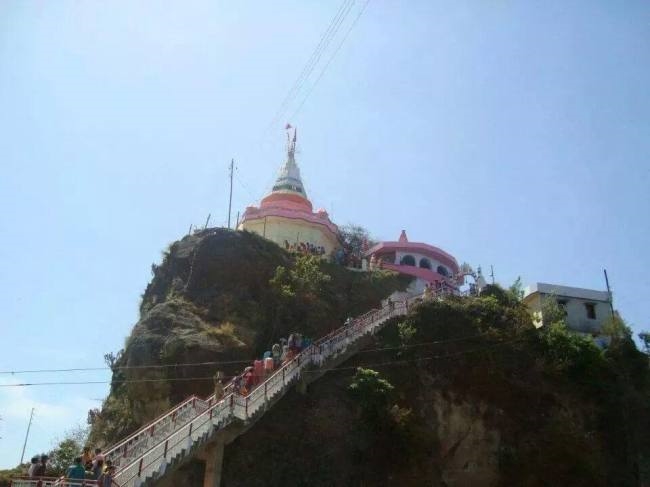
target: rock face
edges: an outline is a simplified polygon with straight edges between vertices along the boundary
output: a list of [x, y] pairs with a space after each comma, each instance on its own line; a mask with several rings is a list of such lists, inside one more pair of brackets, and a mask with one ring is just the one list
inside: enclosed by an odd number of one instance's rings
[[499, 475], [499, 458], [500, 436], [499, 431], [485, 422], [488, 405], [481, 403], [476, 404], [458, 400], [453, 397], [446, 398], [438, 391], [432, 391], [429, 400], [425, 403], [427, 408], [432, 410], [431, 417], [435, 419], [427, 423], [438, 439], [441, 481], [449, 487], [468, 485], [481, 486], [496, 485]]
[[[376, 344], [309, 386], [307, 395], [289, 394], [263, 417], [256, 426], [225, 449], [223, 487], [304, 485], [315, 486], [347, 485], [463, 487], [526, 486], [641, 486], [649, 447], [645, 431], [650, 425], [647, 356], [620, 343], [625, 350], [601, 352], [590, 342], [563, 331], [536, 331], [518, 304], [503, 304], [490, 297], [480, 299], [436, 302], [420, 305], [404, 323], [389, 324], [376, 338]], [[373, 399], [353, 397], [348, 388], [357, 367], [374, 368], [394, 387], [385, 412], [368, 416], [365, 412]], [[644, 376], [642, 389], [632, 392], [636, 385], [610, 374], [631, 366]], [[566, 362], [559, 368], [558, 356], [565, 356]]]
[[253, 233], [220, 229], [208, 229], [187, 236], [169, 246], [160, 265], [152, 264], [153, 277], [142, 297], [140, 317], [126, 343], [125, 348], [112, 358], [114, 383], [101, 411], [90, 412], [93, 422], [91, 441], [96, 444], [112, 443], [191, 395], [208, 396], [212, 391], [214, 374], [218, 369], [227, 377], [238, 373], [279, 339], [297, 331], [318, 337], [341, 325], [348, 316], [359, 314], [374, 306], [393, 291], [407, 287], [408, 279], [386, 272], [373, 275], [349, 271], [312, 257], [297, 259], [273, 243]]
[[[588, 340], [571, 335], [561, 328], [535, 330], [526, 309], [504, 291], [493, 287], [480, 298], [452, 298], [421, 303], [404, 319], [391, 322], [374, 338], [374, 343], [309, 386], [306, 395], [291, 390], [246, 433], [225, 448], [222, 487], [359, 486], [505, 487], [514, 486], [639, 486], [648, 481], [650, 459], [650, 379], [647, 356], [637, 351], [630, 339], [616, 341], [606, 353], [599, 350]], [[152, 266], [154, 277], [142, 297], [141, 316], [123, 350], [114, 360], [114, 385], [101, 410], [94, 412], [91, 442], [98, 445], [114, 442], [191, 394], [208, 395], [216, 369], [232, 375], [280, 338], [296, 330], [316, 338], [339, 326], [347, 317], [362, 314], [396, 289], [404, 289], [409, 283], [390, 273], [358, 273], [309, 259], [296, 259], [274, 244], [250, 233], [214, 229], [187, 236], [171, 245], [160, 266]], [[358, 367], [377, 370], [384, 381], [384, 390], [353, 394], [350, 389]], [[183, 467], [185, 486], [202, 486], [202, 461], [194, 460]], [[164, 380], [138, 383], [139, 378]], [[157, 368], [119, 368], [151, 365]]]
[[487, 406], [477, 407], [468, 402], [458, 402], [435, 391], [426, 399], [422, 396], [415, 402], [421, 409], [410, 428], [417, 426], [417, 432], [379, 428], [370, 430], [361, 424], [357, 408], [346, 392], [350, 374], [341, 372], [327, 376], [313, 385], [305, 396], [293, 393], [283, 399], [255, 428], [226, 448], [222, 483], [225, 487], [299, 485], [321, 486], [336, 485], [421, 486], [500, 486], [499, 458], [500, 438], [499, 431], [485, 421]]

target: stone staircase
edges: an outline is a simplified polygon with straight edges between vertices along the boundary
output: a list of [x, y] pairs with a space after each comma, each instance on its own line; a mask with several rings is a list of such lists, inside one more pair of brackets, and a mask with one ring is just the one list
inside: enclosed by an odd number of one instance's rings
[[413, 298], [403, 301], [388, 303], [382, 308], [372, 310], [317, 341], [275, 371], [245, 397], [235, 391], [231, 381], [225, 388], [224, 395], [218, 402], [213, 395], [204, 400], [194, 395], [105, 452], [105, 456], [117, 466], [116, 482], [123, 487], [137, 487], [162, 482], [165, 476], [186, 460], [194, 456], [221, 431], [238, 422], [243, 427], [236, 430], [235, 437], [244, 432], [257, 420], [301, 378], [306, 383], [316, 379], [355, 353], [362, 339], [377, 332], [390, 318], [407, 314], [409, 303], [419, 298]]

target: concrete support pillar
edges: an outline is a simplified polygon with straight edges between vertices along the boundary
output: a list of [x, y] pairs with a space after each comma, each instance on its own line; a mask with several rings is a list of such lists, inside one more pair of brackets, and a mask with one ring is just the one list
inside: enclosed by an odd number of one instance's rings
[[203, 487], [221, 487], [221, 479], [223, 460], [224, 449], [225, 445], [223, 439], [219, 438], [212, 444], [206, 448], [205, 457], [205, 470]]
[[301, 376], [297, 384], [296, 388], [299, 393], [303, 395], [307, 395], [307, 381], [304, 375], [301, 374]]

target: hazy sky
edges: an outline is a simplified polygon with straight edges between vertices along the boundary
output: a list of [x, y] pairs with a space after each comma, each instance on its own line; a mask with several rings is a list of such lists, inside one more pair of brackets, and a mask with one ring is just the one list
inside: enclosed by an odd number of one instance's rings
[[[313, 206], [326, 208], [336, 223], [361, 223], [380, 239], [395, 240], [404, 228], [411, 239], [437, 245], [474, 266], [493, 264], [497, 281], [509, 286], [520, 274], [525, 282], [543, 281], [603, 290], [602, 268], [608, 268], [617, 306], [636, 332], [649, 327], [647, 300], [650, 290], [650, 226], [650, 3], [643, 1], [398, 1], [372, 0], [318, 83], [314, 83], [366, 0], [356, 0], [343, 26], [302, 89], [276, 118], [284, 99], [340, 5], [339, 1], [222, 2], [218, 1], [0, 1], [0, 291], [1, 371], [104, 366], [103, 353], [119, 350], [138, 317], [139, 299], [164, 248], [212, 213], [212, 223], [222, 225], [227, 220], [227, 167], [232, 156], [236, 162], [233, 208], [240, 211], [266, 194], [284, 157], [284, 123], [298, 126], [299, 164]], [[102, 385], [0, 387], [0, 468], [17, 464], [31, 407], [37, 411], [25, 457], [50, 448], [55, 438], [85, 419], [88, 408], [99, 406], [108, 388]], [[108, 371], [0, 375], [0, 385], [20, 382], [110, 380]]]

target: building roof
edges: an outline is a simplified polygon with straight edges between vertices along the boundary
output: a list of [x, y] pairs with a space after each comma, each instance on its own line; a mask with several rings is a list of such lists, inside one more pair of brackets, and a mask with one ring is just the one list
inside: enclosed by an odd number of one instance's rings
[[526, 288], [525, 293], [525, 298], [536, 293], [545, 294], [552, 294], [561, 297], [566, 297], [575, 298], [593, 301], [610, 302], [610, 295], [607, 291], [602, 291], [582, 288], [572, 287], [555, 284], [543, 283], [534, 283]]
[[403, 252], [416, 253], [430, 257], [447, 266], [451, 269], [454, 274], [458, 273], [459, 269], [459, 265], [454, 257], [441, 249], [425, 243], [415, 242], [409, 242], [404, 229], [402, 231], [398, 241], [392, 241], [380, 242], [365, 252], [366, 257], [375, 254], [379, 255], [387, 253], [399, 251]]

